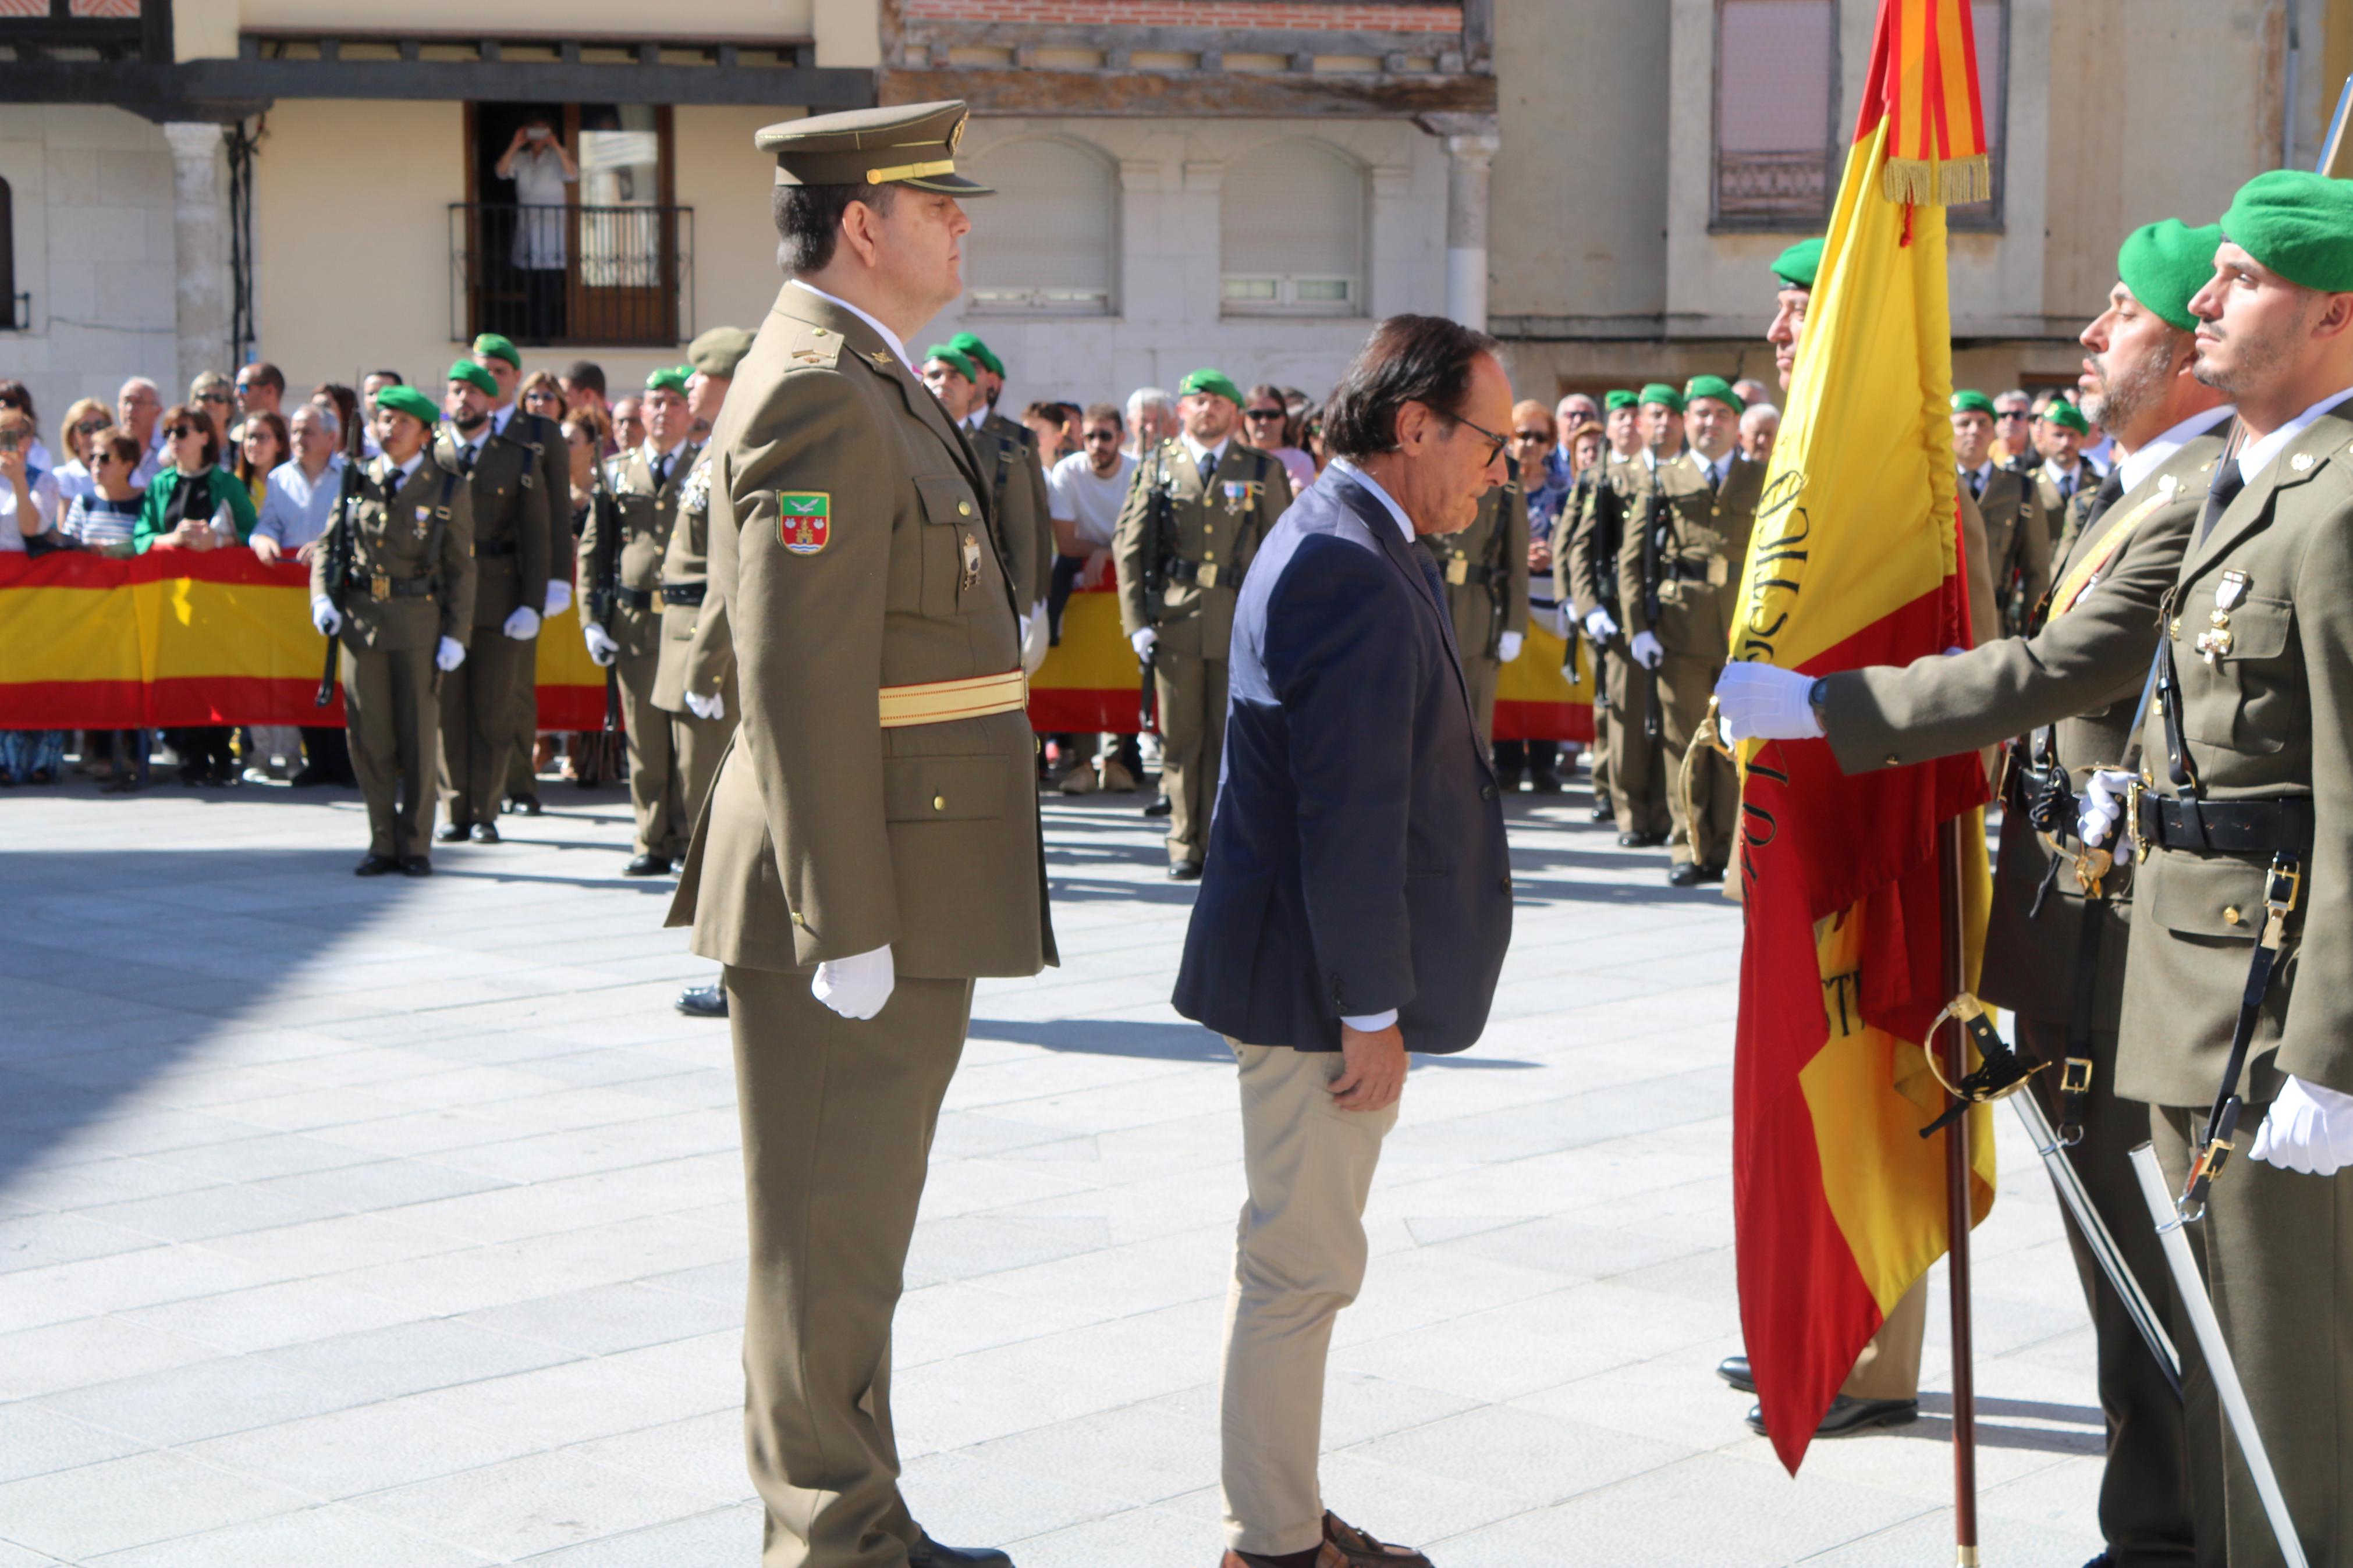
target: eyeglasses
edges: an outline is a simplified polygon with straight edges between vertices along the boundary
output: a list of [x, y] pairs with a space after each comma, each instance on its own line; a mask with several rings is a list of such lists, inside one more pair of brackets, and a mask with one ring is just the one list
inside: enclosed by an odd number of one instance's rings
[[1082, 441], [1090, 444], [1099, 442], [1115, 444], [1120, 440], [1120, 432], [1109, 429], [1098, 429], [1083, 433]]
[[209, 403], [228, 403], [232, 401], [231, 394], [224, 390], [215, 389], [198, 395], [197, 400]]
[[185, 438], [196, 433], [195, 428], [193, 425], [185, 423], [169, 426], [166, 431], [167, 437], [174, 439]]
[[2021, 411], [2014, 410], [1999, 412], [1996, 416], [1999, 421], [2030, 421], [2032, 416], [2031, 411]]
[[1245, 417], [1252, 421], [1271, 420], [1282, 420], [1288, 416], [1286, 410], [1280, 408], [1266, 409], [1261, 408], [1245, 410]]
[[1552, 434], [1549, 430], [1531, 429], [1524, 429], [1514, 431], [1513, 439], [1518, 442], [1530, 444], [1546, 442], [1552, 438]]
[[111, 422], [104, 419], [87, 419], [75, 425], [72, 428], [76, 434], [88, 435], [110, 428]]
[[1509, 437], [1488, 429], [1457, 414], [1443, 410], [1425, 403], [1424, 406], [1456, 425], [1469, 428], [1491, 443], [1481, 466], [1491, 466], [1504, 450], [1510, 440]]

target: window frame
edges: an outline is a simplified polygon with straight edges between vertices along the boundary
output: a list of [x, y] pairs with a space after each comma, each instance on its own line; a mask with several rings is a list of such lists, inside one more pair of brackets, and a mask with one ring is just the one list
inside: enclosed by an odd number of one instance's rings
[[1081, 290], [1038, 286], [1020, 290], [987, 289], [967, 280], [964, 292], [964, 309], [968, 314], [1003, 321], [1103, 321], [1119, 319], [1122, 312], [1122, 283], [1124, 273], [1124, 190], [1117, 164], [1102, 148], [1072, 137], [1043, 132], [1020, 133], [968, 158], [974, 165], [1027, 142], [1051, 142], [1096, 164], [1109, 202], [1104, 249], [1105, 275], [1099, 310], [1071, 307]]
[[1725, 53], [1725, 16], [1727, 6], [1742, 0], [1713, 0], [1711, 49], [1709, 172], [1709, 233], [1780, 233], [1816, 232], [1827, 222], [1835, 202], [1841, 167], [1841, 100], [1842, 87], [1842, 0], [1821, 0], [1830, 12], [1828, 79], [1822, 149], [1823, 193], [1820, 209], [1809, 216], [1789, 212], [1726, 215], [1723, 209], [1723, 100]]
[[[1375, 205], [1370, 169], [1349, 152], [1314, 136], [1283, 136], [1258, 144], [1250, 153], [1295, 142], [1339, 165], [1357, 183], [1357, 226], [1353, 274], [1225, 270], [1225, 177], [1219, 182], [1218, 314], [1220, 320], [1276, 321], [1322, 321], [1366, 319], [1369, 316]], [[1337, 301], [1300, 299], [1300, 285], [1336, 283], [1346, 285], [1346, 299]], [[1266, 302], [1234, 300], [1227, 290], [1237, 284], [1272, 284], [1276, 297]]]

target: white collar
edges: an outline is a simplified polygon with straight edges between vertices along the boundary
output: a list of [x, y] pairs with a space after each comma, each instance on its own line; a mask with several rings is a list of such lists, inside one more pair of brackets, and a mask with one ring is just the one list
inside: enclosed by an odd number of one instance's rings
[[986, 420], [990, 411], [985, 402], [966, 416], [961, 422], [964, 428], [974, 431], [979, 430]]
[[2190, 416], [2119, 459], [2121, 494], [2134, 491], [2187, 443], [2232, 417], [2236, 410], [2226, 405]]
[[393, 463], [393, 476], [390, 488], [396, 489], [412, 476], [422, 463], [427, 453], [427, 446], [421, 445], [406, 463]]
[[1976, 468], [1959, 468], [1960, 474], [1975, 479], [1979, 491], [1989, 482], [1996, 466], [1989, 457], [1985, 463]]
[[2286, 447], [2297, 439], [2323, 415], [2353, 395], [2353, 387], [2339, 389], [2318, 401], [2271, 434], [2242, 447], [2237, 458], [2242, 480], [2253, 483]]
[[[665, 455], [649, 437], [639, 450], [639, 455], [649, 472], [654, 472]], [[688, 439], [682, 439], [667, 453], [673, 462], [687, 449], [691, 443]]]
[[875, 330], [909, 372], [920, 377], [901, 338], [874, 316], [856, 305], [830, 294], [800, 279], [791, 279], [792, 284], [850, 313]]
[[1187, 433], [1180, 432], [1179, 438], [1184, 447], [1198, 468], [1206, 456], [1212, 459], [1220, 461], [1233, 440], [1230, 436], [1221, 440], [1213, 447], [1207, 447], [1198, 443]]
[[2079, 455], [2077, 466], [2072, 469], [2059, 466], [2053, 459], [2046, 459], [2042, 468], [2042, 472], [2055, 484], [2065, 482], [2072, 479], [2080, 481], [2084, 475], [2092, 470], [2088, 461]]
[[1408, 515], [1388, 492], [1366, 472], [1345, 458], [1335, 457], [1328, 467], [1339, 471], [1367, 492], [1384, 507], [1395, 521], [1409, 545], [1414, 542], [1416, 536], [1412, 523]]
[[511, 403], [492, 410], [489, 421], [491, 433], [503, 435], [510, 421], [520, 405], [516, 403]]
[[1709, 459], [1695, 447], [1689, 448], [1689, 454], [1704, 477], [1713, 484], [1719, 486], [1727, 476], [1732, 462], [1738, 455], [1736, 447], [1718, 459]]

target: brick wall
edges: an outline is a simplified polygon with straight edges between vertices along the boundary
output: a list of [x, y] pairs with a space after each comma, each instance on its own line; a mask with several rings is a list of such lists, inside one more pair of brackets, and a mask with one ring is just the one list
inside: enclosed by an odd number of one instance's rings
[[1143, 26], [1296, 30], [1459, 33], [1463, 23], [1458, 5], [1318, 4], [1312, 0], [906, 0], [903, 16], [909, 20], [1093, 25], [1107, 27]]

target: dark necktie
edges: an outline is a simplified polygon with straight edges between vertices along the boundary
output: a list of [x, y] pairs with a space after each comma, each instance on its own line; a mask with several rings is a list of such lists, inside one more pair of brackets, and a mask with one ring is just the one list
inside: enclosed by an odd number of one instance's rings
[[2221, 461], [2211, 488], [2200, 522], [2199, 540], [2202, 542], [2247, 483], [2241, 466], [2234, 457], [2226, 457]]
[[2085, 515], [2084, 526], [2086, 530], [2096, 524], [2106, 512], [2121, 499], [2125, 489], [2120, 463], [2110, 470], [2094, 496]]
[[1705, 468], [1708, 485], [1712, 494], [1720, 493], [1721, 473], [1715, 463], [1710, 461]]
[[1982, 500], [1983, 474], [1981, 469], [1967, 470], [1968, 486], [1973, 500]]
[[654, 475], [657, 489], [661, 489], [666, 484], [670, 467], [671, 459], [670, 454], [665, 454], [655, 459]]
[[1215, 451], [1203, 452], [1198, 465], [1203, 490], [1206, 494], [1214, 481], [1218, 462]]

